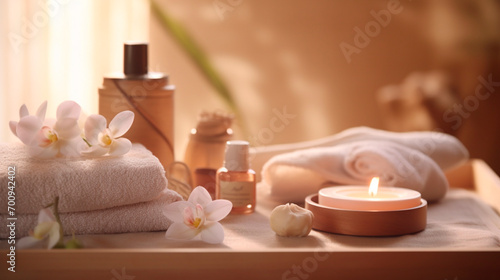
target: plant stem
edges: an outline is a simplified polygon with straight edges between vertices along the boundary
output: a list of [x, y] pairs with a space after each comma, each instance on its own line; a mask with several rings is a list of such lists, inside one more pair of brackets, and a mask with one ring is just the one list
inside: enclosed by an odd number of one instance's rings
[[61, 222], [58, 210], [59, 197], [58, 196], [55, 198], [54, 205], [54, 215], [56, 219], [56, 221], [59, 225], [59, 240], [57, 245], [55, 246], [60, 246], [64, 247], [64, 243], [63, 238], [64, 237], [63, 232], [64, 232], [63, 229], [62, 222]]
[[159, 21], [162, 27], [166, 30], [188, 55], [198, 67], [200, 71], [208, 81], [215, 88], [219, 95], [227, 104], [234, 113], [236, 117], [240, 120], [240, 125], [245, 136], [248, 135], [245, 122], [230, 91], [223, 80], [210, 62], [207, 55], [203, 51], [201, 48], [189, 33], [181, 24], [167, 14], [154, 0], [150, 0], [152, 13]]

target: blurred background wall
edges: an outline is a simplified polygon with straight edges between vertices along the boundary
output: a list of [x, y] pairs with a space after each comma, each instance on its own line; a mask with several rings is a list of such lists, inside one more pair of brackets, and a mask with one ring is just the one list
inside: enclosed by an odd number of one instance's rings
[[[413, 13], [407, 2], [396, 4], [399, 13], [390, 15], [385, 26], [375, 29], [362, 48], [356, 48], [356, 28], [364, 30], [366, 25], [375, 20], [371, 12], [387, 11], [388, 1], [339, 1], [323, 0], [311, 2], [294, 0], [290, 1], [221, 1], [205, 0], [194, 3], [190, 1], [157, 1], [163, 8], [185, 25], [208, 53], [235, 95], [250, 131], [250, 139], [256, 145], [294, 142], [326, 136], [352, 126], [364, 125], [381, 128], [383, 124], [375, 98], [375, 92], [379, 87], [402, 80], [409, 73], [416, 70], [422, 71], [431, 68], [433, 63], [432, 50], [423, 35], [418, 24], [411, 21]], [[215, 110], [224, 106], [207, 82], [178, 46], [165, 33], [156, 20], [151, 20], [150, 37], [153, 66], [162, 71], [170, 73], [172, 81], [178, 88], [176, 95], [177, 109], [177, 143], [181, 143], [201, 110]], [[293, 115], [282, 131], [268, 135], [269, 122], [276, 115], [276, 111]], [[339, 45], [343, 42], [360, 50], [346, 57]]]
[[[476, 103], [470, 98], [481, 83], [479, 77], [492, 81], [500, 81], [498, 73], [499, 11], [497, 1], [488, 0], [474, 1], [422, 1], [364, 0], [356, 1], [324, 0], [312, 1], [286, 0], [208, 0], [190, 1], [156, 0], [159, 6], [186, 27], [207, 54], [230, 88], [242, 113], [243, 120], [236, 120], [237, 138], [246, 138], [255, 146], [309, 140], [333, 134], [349, 127], [363, 125], [402, 131], [418, 129], [443, 129], [461, 138], [472, 151], [472, 156], [484, 158], [499, 171], [499, 152], [495, 145], [499, 142], [498, 102], [495, 83], [487, 98]], [[7, 126], [8, 120], [17, 119], [19, 105], [26, 103], [33, 112], [44, 99], [49, 99], [49, 111], [53, 111], [62, 100], [75, 99], [87, 113], [97, 113], [97, 89], [105, 73], [122, 71], [122, 43], [128, 40], [146, 40], [150, 42], [149, 70], [168, 73], [177, 88], [175, 95], [175, 143], [177, 159], [182, 159], [190, 128], [195, 126], [200, 111], [229, 110], [186, 54], [151, 14], [147, 0], [99, 1], [68, 0], [36, 1], [21, 1], [7, 0], [0, 3], [0, 31], [4, 38], [0, 44], [0, 91], [2, 103], [0, 114], [0, 141], [15, 141]], [[436, 70], [448, 77], [448, 82], [440, 85], [450, 97], [433, 112], [434, 104], [425, 103], [423, 85], [428, 80], [407, 79], [413, 72], [428, 73]], [[13, 33], [21, 34], [27, 22], [37, 22], [36, 15], [47, 13], [47, 24], [41, 25], [33, 37], [27, 38], [16, 50], [9, 36]], [[278, 129], [270, 129], [275, 118], [282, 120], [283, 126]], [[386, 85], [397, 85], [391, 94], [383, 94]], [[475, 110], [459, 112], [455, 105]], [[455, 121], [443, 121], [445, 112]], [[425, 122], [419, 122], [415, 115], [424, 116]], [[420, 112], [409, 116], [404, 112]], [[240, 128], [244, 122], [246, 134]], [[390, 96], [389, 101], [380, 96]]]

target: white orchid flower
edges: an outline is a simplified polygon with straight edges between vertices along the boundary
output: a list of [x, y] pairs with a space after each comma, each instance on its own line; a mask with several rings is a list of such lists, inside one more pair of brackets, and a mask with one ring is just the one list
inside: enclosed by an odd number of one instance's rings
[[191, 193], [187, 201], [178, 201], [170, 204], [165, 207], [163, 212], [165, 216], [174, 222], [169, 227], [166, 233], [166, 238], [180, 240], [190, 240], [196, 237], [200, 237], [202, 241], [209, 243], [216, 244], [221, 243], [224, 238], [224, 233], [223, 228], [219, 221], [226, 217], [232, 209], [232, 204], [229, 200], [220, 199], [212, 201], [211, 196], [205, 188], [198, 186]]
[[[47, 101], [44, 101], [39, 107], [37, 111], [36, 116], [43, 122], [45, 118], [46, 111], [47, 105]], [[20, 107], [19, 114], [21, 120], [24, 117], [29, 116], [29, 112], [26, 105], [24, 104]], [[13, 134], [17, 136], [17, 128], [18, 122], [14, 121], [10, 121], [9, 124], [11, 130]]]
[[28, 248], [32, 247], [48, 238], [48, 249], [50, 249], [57, 245], [61, 240], [60, 226], [50, 208], [44, 208], [39, 212], [38, 219], [38, 223], [33, 232], [31, 232], [29, 236], [21, 238], [17, 243], [18, 248]]
[[30, 115], [25, 105], [21, 106], [20, 111], [20, 118], [19, 122], [11, 121], [9, 125], [12, 131], [28, 148], [30, 155], [43, 158], [50, 158], [58, 155], [69, 156], [76, 156], [79, 154], [78, 150], [81, 143], [80, 135], [80, 131], [78, 124], [81, 108], [78, 104], [72, 101], [65, 101], [58, 106], [56, 114], [56, 120], [50, 119], [45, 119], [47, 104], [46, 100], [38, 109], [36, 115]]
[[82, 151], [82, 154], [89, 156], [101, 156], [107, 153], [112, 156], [119, 156], [125, 154], [131, 149], [132, 143], [127, 138], [119, 138], [122, 136], [130, 129], [134, 119], [134, 112], [126, 110], [128, 111], [123, 111], [117, 114], [109, 124], [109, 128], [106, 127], [107, 123], [106, 119], [101, 115], [90, 115], [86, 120], [84, 128], [86, 140], [91, 146], [86, 150]]

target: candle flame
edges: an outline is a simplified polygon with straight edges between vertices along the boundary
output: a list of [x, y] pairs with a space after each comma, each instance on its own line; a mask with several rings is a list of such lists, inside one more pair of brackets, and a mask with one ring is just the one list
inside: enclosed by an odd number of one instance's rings
[[371, 181], [369, 189], [369, 195], [372, 196], [372, 197], [377, 195], [378, 188], [379, 182], [379, 177], [374, 177]]

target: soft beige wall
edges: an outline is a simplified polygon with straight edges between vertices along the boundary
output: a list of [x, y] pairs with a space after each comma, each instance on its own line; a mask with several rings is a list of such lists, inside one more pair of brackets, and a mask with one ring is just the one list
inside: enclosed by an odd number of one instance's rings
[[[326, 136], [352, 126], [365, 125], [381, 128], [382, 122], [374, 97], [375, 91], [380, 87], [389, 83], [398, 83], [410, 72], [416, 70], [428, 70], [431, 66], [430, 49], [418, 30], [418, 26], [412, 19], [414, 15], [408, 1], [338, 1], [326, 0], [310, 1], [288, 0], [271, 1], [259, 0], [221, 0], [185, 1], [159, 0], [160, 5], [185, 25], [208, 53], [233, 91], [243, 112], [250, 131], [249, 138], [253, 145], [272, 144], [306, 140]], [[153, 18], [150, 27], [151, 69], [170, 73], [172, 82], [177, 86], [176, 99], [176, 146], [177, 158], [182, 158], [189, 130], [196, 122], [196, 116], [202, 110], [212, 110], [225, 108], [212, 89], [185, 55]], [[373, 29], [373, 36], [368, 44], [352, 55], [350, 64], [345, 58], [339, 45], [344, 42], [355, 46], [355, 27], [363, 29], [375, 21], [371, 11], [389, 10], [388, 5], [395, 14], [391, 14], [391, 21], [379, 30]], [[287, 120], [284, 128], [273, 120], [277, 111], [282, 112], [286, 106], [286, 113], [296, 116]]]
[[[306, 140], [329, 135], [351, 126], [364, 125], [382, 127], [382, 122], [374, 97], [376, 89], [389, 83], [399, 83], [410, 71], [430, 69], [431, 60], [426, 42], [417, 30], [421, 22], [412, 21], [413, 13], [409, 2], [403, 0], [397, 8], [403, 11], [392, 15], [389, 24], [381, 29], [359, 53], [352, 55], [349, 64], [338, 45], [343, 42], [354, 45], [356, 27], [363, 28], [374, 21], [371, 11], [387, 10], [389, 1], [377, 0], [350, 1], [330, 0], [307, 1], [289, 0], [268, 1], [260, 0], [207, 0], [189, 1], [157, 0], [159, 4], [187, 27], [206, 51], [233, 91], [244, 115], [252, 145], [263, 145]], [[19, 105], [25, 102], [33, 112], [44, 99], [49, 99], [50, 112], [54, 111], [58, 103], [67, 98], [80, 102], [87, 113], [97, 113], [97, 87], [102, 83], [102, 75], [111, 71], [121, 71], [122, 43], [126, 40], [143, 40], [150, 37], [150, 70], [167, 72], [176, 86], [176, 159], [182, 159], [190, 128], [195, 125], [198, 113], [203, 110], [225, 109], [224, 105], [186, 55], [161, 28], [153, 16], [148, 20], [147, 9], [139, 8], [149, 4], [147, 0], [111, 1], [74, 1], [60, 9], [49, 26], [43, 28], [36, 39], [29, 40], [22, 55], [12, 54], [8, 43], [0, 44], [5, 61], [11, 61], [8, 68], [0, 66], [1, 93], [2, 101], [13, 105], [0, 114], [2, 125], [1, 141], [16, 141], [7, 128], [8, 120], [17, 119]], [[51, 31], [61, 37], [57, 43], [61, 64], [33, 63], [33, 56], [23, 55], [28, 52], [43, 61], [48, 56], [44, 50], [49, 47]], [[92, 23], [83, 33], [71, 27], [77, 19], [69, 13], [73, 11], [80, 14], [91, 13]], [[33, 4], [34, 11], [23, 11], [29, 16], [41, 9], [35, 1], [27, 2]], [[281, 122], [279, 117], [284, 111], [294, 117]], [[84, 52], [77, 51], [69, 45], [79, 42]], [[8, 25], [1, 25], [4, 34], [15, 27]], [[22, 67], [26, 61], [32, 62], [28, 70]], [[11, 20], [20, 25], [19, 16]], [[59, 74], [49, 72], [55, 66]], [[143, 32], [149, 23], [149, 34]], [[57, 28], [68, 28], [64, 33]], [[83, 11], [82, 5], [90, 7]]]

